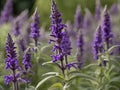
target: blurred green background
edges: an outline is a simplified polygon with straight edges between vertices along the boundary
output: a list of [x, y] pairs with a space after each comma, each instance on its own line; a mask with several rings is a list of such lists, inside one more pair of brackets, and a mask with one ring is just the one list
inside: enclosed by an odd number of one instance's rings
[[[49, 23], [48, 21], [49, 21], [50, 10], [50, 6], [51, 0], [13, 0], [14, 6], [14, 14], [15, 16], [19, 14], [21, 14], [19, 13], [25, 9], [29, 9], [30, 12], [29, 13], [30, 16], [33, 12], [34, 8], [38, 7], [39, 13], [40, 11], [41, 21], [43, 25], [45, 25]], [[87, 8], [91, 11], [92, 14], [94, 14], [95, 8], [95, 4], [96, 0], [56, 0], [57, 4], [59, 8], [59, 10], [62, 14], [63, 16], [63, 20], [65, 21], [69, 20], [73, 21], [76, 8], [77, 5], [79, 4], [81, 6], [83, 14], [84, 14], [84, 9]], [[101, 5], [103, 6], [107, 4], [109, 8], [113, 3], [117, 3], [117, 0], [99, 0], [101, 1]], [[3, 6], [6, 0], [0, 0], [0, 12], [3, 8]]]

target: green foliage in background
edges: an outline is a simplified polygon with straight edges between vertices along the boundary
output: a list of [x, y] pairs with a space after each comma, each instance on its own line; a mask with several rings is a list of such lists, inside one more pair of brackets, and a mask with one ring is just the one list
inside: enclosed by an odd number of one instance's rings
[[[76, 9], [77, 5], [80, 5], [82, 9], [82, 13], [84, 14], [84, 9], [87, 8], [91, 11], [92, 14], [94, 14], [95, 8], [95, 1], [97, 0], [56, 0], [57, 4], [59, 8], [59, 11], [62, 12], [62, 16], [64, 21], [71, 20], [73, 23], [74, 16]], [[38, 7], [39, 13], [40, 11], [41, 20], [43, 23], [43, 25], [47, 25], [50, 23], [46, 21], [51, 21], [49, 20], [50, 10], [50, 4], [51, 0], [36, 0], [35, 8], [36, 7]], [[102, 7], [103, 6], [107, 4], [109, 8], [113, 3], [117, 2], [117, 0], [116, 0], [101, 0]]]

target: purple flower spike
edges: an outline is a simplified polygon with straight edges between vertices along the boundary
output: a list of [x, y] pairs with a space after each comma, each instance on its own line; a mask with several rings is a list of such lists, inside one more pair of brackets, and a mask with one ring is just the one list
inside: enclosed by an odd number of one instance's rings
[[67, 25], [62, 24], [62, 19], [60, 18], [61, 16], [61, 14], [58, 10], [56, 4], [54, 0], [52, 0], [51, 14], [50, 16], [51, 20], [51, 27], [50, 27], [52, 31], [51, 36], [57, 39], [62, 39], [62, 33], [61, 33], [63, 28], [67, 27], [65, 26]]
[[19, 77], [17, 73], [16, 72], [17, 70], [21, 70], [20, 69], [18, 62], [17, 55], [15, 50], [16, 46], [15, 48], [14, 43], [10, 34], [9, 33], [7, 37], [6, 48], [6, 52], [7, 56], [6, 54], [7, 57], [5, 61], [6, 67], [6, 69], [10, 69], [12, 71], [12, 75], [6, 76], [5, 77], [5, 83], [8, 84], [11, 82], [13, 82], [14, 86], [14, 88], [17, 88], [14, 90], [17, 90], [18, 89], [17, 84], [18, 79]]
[[1, 13], [1, 19], [0, 23], [2, 24], [10, 21], [12, 17], [13, 8], [13, 4], [12, 0], [7, 0], [2, 12]]
[[50, 28], [52, 31], [51, 35], [54, 39], [55, 40], [50, 40], [50, 42], [54, 42], [55, 43], [52, 51], [54, 52], [58, 51], [59, 52], [54, 55], [52, 55], [53, 61], [54, 62], [58, 61], [59, 60], [63, 59], [62, 51], [60, 50], [62, 50], [60, 46], [62, 41], [63, 36], [63, 32], [61, 31], [67, 26], [63, 24], [62, 25], [62, 21], [61, 17], [60, 19], [61, 15], [58, 10], [56, 4], [54, 0], [52, 0], [51, 15], [50, 14], [51, 22], [51, 27]]
[[78, 68], [81, 68], [81, 63], [83, 63], [83, 57], [84, 45], [84, 41], [82, 32], [81, 30], [77, 41], [77, 47], [78, 49], [76, 58], [78, 63]]
[[22, 62], [26, 71], [32, 67], [31, 62], [31, 52], [30, 48], [28, 48], [24, 55], [23, 60]]
[[18, 61], [17, 56], [15, 49], [16, 47], [15, 48], [14, 43], [10, 34], [8, 34], [6, 45], [6, 49], [7, 57], [5, 61], [6, 65], [6, 69], [9, 69], [14, 70], [19, 69]]
[[77, 41], [77, 45], [78, 49], [81, 54], [80, 56], [82, 57], [83, 55], [84, 48], [83, 50], [84, 43], [82, 31], [81, 31]]
[[113, 34], [111, 30], [111, 24], [110, 17], [107, 11], [107, 7], [105, 6], [103, 19], [101, 29], [102, 27], [103, 36], [102, 34], [103, 38], [103, 42], [104, 41], [106, 45], [106, 49], [109, 49], [110, 47], [111, 42], [112, 44]]
[[102, 33], [101, 26], [98, 26], [94, 39], [93, 44], [93, 45], [94, 58], [96, 61], [99, 57], [98, 54], [103, 52], [103, 46]]
[[81, 13], [81, 9], [80, 6], [77, 6], [76, 12], [74, 20], [74, 25], [75, 29], [79, 30], [81, 27], [82, 29], [83, 17]]
[[33, 22], [31, 24], [31, 36], [34, 40], [35, 42], [35, 46], [37, 46], [39, 37], [40, 37], [40, 17], [38, 13], [37, 9], [36, 9], [33, 16]]

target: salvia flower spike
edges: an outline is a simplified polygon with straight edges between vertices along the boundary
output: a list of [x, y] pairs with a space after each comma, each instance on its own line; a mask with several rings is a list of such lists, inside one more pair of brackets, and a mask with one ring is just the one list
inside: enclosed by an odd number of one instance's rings
[[76, 58], [78, 63], [78, 68], [82, 67], [81, 66], [81, 63], [83, 63], [83, 59], [82, 61], [83, 57], [84, 47], [84, 42], [83, 35], [82, 31], [79, 31], [79, 34], [77, 42], [77, 49], [78, 47], [77, 51], [78, 49]]
[[107, 10], [107, 6], [105, 6], [103, 16], [102, 24], [101, 29], [102, 27], [102, 35], [103, 33], [102, 37], [103, 35], [103, 40], [106, 46], [106, 49], [109, 49], [110, 47], [111, 42], [112, 43], [113, 36], [113, 32], [111, 30], [111, 25], [110, 16]]
[[97, 60], [98, 60], [99, 56], [100, 55], [98, 54], [103, 52], [103, 46], [102, 33], [101, 26], [99, 25], [96, 30], [96, 32], [94, 38], [93, 45], [93, 49], [94, 59]]
[[20, 69], [18, 61], [16, 52], [15, 48], [16, 48], [14, 43], [10, 34], [9, 33], [7, 37], [6, 48], [6, 52], [7, 56], [6, 54], [7, 57], [5, 61], [6, 67], [6, 69], [10, 69], [12, 72], [12, 74], [7, 76], [5, 76], [5, 80], [6, 84], [10, 84], [8, 83], [13, 82], [13, 86], [14, 90], [18, 90], [18, 78], [20, 78], [18, 72], [17, 74], [17, 70], [21, 70]]
[[83, 18], [81, 11], [81, 9], [79, 5], [78, 4], [74, 18], [74, 28], [78, 30], [81, 28], [82, 28]]
[[12, 0], [6, 0], [6, 3], [4, 7], [2, 12], [1, 13], [1, 19], [0, 23], [2, 24], [8, 22], [12, 19], [13, 5], [13, 4]]
[[61, 57], [62, 59], [62, 55], [61, 50], [62, 50], [60, 46], [62, 39], [63, 36], [62, 29], [66, 27], [66, 25], [62, 24], [62, 19], [60, 17], [61, 15], [58, 10], [56, 4], [54, 0], [52, 0], [51, 15], [50, 14], [51, 22], [51, 27], [50, 27], [52, 31], [50, 32], [52, 32], [51, 35], [54, 39], [55, 40], [50, 40], [51, 42], [55, 42], [53, 49], [53, 52], [59, 51], [57, 52], [60, 52], [55, 55], [52, 55], [53, 61], [54, 62], [58, 61], [58, 59], [59, 61]]
[[40, 23], [40, 17], [38, 13], [37, 8], [36, 9], [33, 15], [33, 22], [31, 24], [31, 36], [34, 40], [35, 42], [35, 46], [39, 45], [38, 44], [38, 42], [40, 35], [40, 25], [39, 27]]

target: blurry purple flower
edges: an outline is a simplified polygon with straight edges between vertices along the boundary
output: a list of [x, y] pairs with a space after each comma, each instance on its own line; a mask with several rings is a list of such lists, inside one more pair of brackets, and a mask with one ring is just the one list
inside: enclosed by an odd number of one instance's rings
[[67, 30], [70, 37], [76, 38], [76, 33], [74, 29], [72, 28], [74, 28], [73, 25], [73, 23], [72, 25], [69, 21], [65, 24], [67, 25]]
[[26, 47], [24, 39], [20, 39], [18, 45], [19, 45], [21, 50], [24, 52], [26, 49]]
[[86, 13], [84, 17], [83, 24], [83, 28], [87, 30], [90, 26], [90, 18], [87, 13]]
[[111, 30], [111, 24], [110, 17], [107, 11], [107, 7], [105, 7], [104, 12], [104, 14], [102, 22], [102, 27], [101, 25], [102, 30], [103, 34], [102, 32], [103, 40], [106, 44], [106, 49], [109, 49], [110, 47], [111, 42], [112, 43], [113, 36], [113, 32]]
[[100, 0], [96, 0], [96, 4], [95, 11], [95, 19], [98, 20], [100, 19], [101, 15], [101, 11]]
[[30, 48], [28, 48], [24, 55], [22, 63], [23, 64], [26, 71], [32, 67], [31, 62], [31, 52]]
[[12, 31], [13, 31], [14, 36], [16, 36], [16, 37], [20, 35], [20, 28], [21, 28], [19, 24], [19, 21], [15, 21], [12, 27], [13, 27]]
[[4, 75], [5, 83], [6, 85], [7, 83], [7, 85], [11, 83], [14, 79], [13, 75], [6, 75], [5, 77]]
[[118, 12], [118, 5], [117, 4], [113, 4], [110, 10], [110, 13], [113, 14], [117, 14]]
[[78, 49], [76, 58], [78, 63], [78, 68], [81, 68], [81, 63], [83, 63], [83, 57], [84, 45], [84, 41], [82, 32], [81, 30], [77, 41], [77, 51]]
[[65, 31], [64, 30], [63, 35], [60, 46], [62, 51], [63, 55], [70, 55], [71, 53], [71, 48], [72, 50], [71, 46], [71, 42], [67, 31]]
[[5, 4], [3, 9], [1, 13], [1, 19], [0, 23], [2, 24], [10, 21], [12, 17], [13, 8], [13, 4], [12, 0], [6, 0], [6, 4]]
[[19, 21], [19, 25], [22, 27], [24, 24], [24, 22], [26, 22], [28, 18], [28, 10], [24, 10], [24, 11], [20, 13], [21, 14], [17, 17], [17, 21]]
[[83, 50], [84, 44], [84, 43], [82, 31], [81, 30], [77, 41], [77, 45], [78, 49], [81, 54], [80, 56], [82, 57], [83, 56], [83, 52], [84, 48]]
[[83, 21], [83, 17], [81, 13], [81, 9], [80, 6], [77, 6], [76, 12], [74, 18], [74, 28], [78, 30], [81, 28], [82, 28]]
[[93, 43], [93, 48], [94, 58], [96, 61], [99, 57], [98, 54], [103, 52], [103, 46], [102, 33], [101, 26], [98, 26], [97, 31], [96, 31]]
[[39, 37], [40, 37], [40, 17], [38, 13], [37, 9], [36, 9], [33, 16], [33, 22], [31, 24], [31, 36], [34, 40], [35, 42], [35, 46], [37, 46]]

